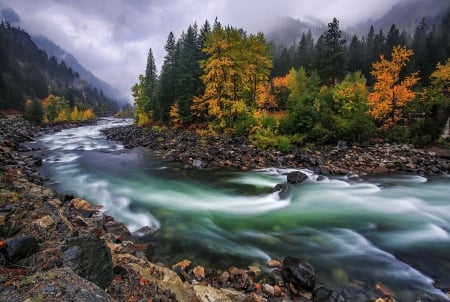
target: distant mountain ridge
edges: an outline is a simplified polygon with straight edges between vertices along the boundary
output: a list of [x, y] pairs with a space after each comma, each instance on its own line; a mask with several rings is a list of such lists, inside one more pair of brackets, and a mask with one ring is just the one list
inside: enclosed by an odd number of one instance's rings
[[76, 104], [84, 104], [93, 109], [98, 116], [107, 115], [117, 112], [118, 106], [116, 101], [103, 94], [75, 72], [63, 61], [59, 63], [55, 57], [49, 55], [37, 46], [28, 33], [22, 29], [11, 26], [8, 22], [1, 21], [0, 26], [0, 110], [13, 110], [24, 111], [26, 100], [34, 98], [42, 99], [47, 98], [49, 94], [64, 96], [71, 108]]
[[39, 48], [43, 50], [51, 56], [53, 56], [58, 60], [58, 64], [64, 61], [66, 65], [70, 67], [73, 71], [78, 73], [80, 77], [90, 83], [94, 87], [96, 87], [99, 91], [102, 90], [105, 96], [116, 100], [121, 103], [125, 103], [126, 101], [120, 99], [120, 94], [119, 90], [113, 87], [109, 84], [103, 81], [98, 78], [83, 66], [79, 62], [72, 54], [65, 50], [48, 38], [43, 36], [36, 36], [31, 36], [31, 38]]
[[347, 28], [346, 31], [359, 35], [365, 35], [373, 24], [375, 31], [383, 30], [384, 32], [388, 31], [392, 24], [395, 24], [397, 28], [410, 34], [413, 34], [417, 26], [419, 25], [423, 18], [425, 18], [428, 26], [438, 25], [442, 18], [449, 9], [450, 11], [450, 0], [404, 0], [392, 6], [392, 8], [380, 18], [375, 20], [370, 20], [352, 26]]

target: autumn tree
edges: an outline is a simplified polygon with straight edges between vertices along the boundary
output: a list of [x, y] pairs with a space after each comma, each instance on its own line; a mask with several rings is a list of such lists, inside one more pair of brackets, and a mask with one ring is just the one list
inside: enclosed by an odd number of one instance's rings
[[193, 104], [191, 108], [194, 115], [199, 119], [206, 114], [208, 119], [214, 121], [217, 128], [221, 130], [232, 127], [232, 124], [240, 114], [247, 112], [251, 106], [255, 106], [258, 98], [258, 93], [266, 93], [266, 89], [258, 89], [260, 83], [268, 83], [272, 64], [269, 49], [262, 34], [248, 36], [242, 31], [229, 26], [223, 28], [217, 21], [213, 30], [207, 39], [204, 50], [209, 59], [201, 62], [204, 74], [202, 78], [206, 90], [202, 96], [194, 98]]
[[145, 81], [145, 77], [142, 75], [139, 76], [139, 82], [132, 86], [132, 93], [136, 110], [136, 123], [138, 126], [142, 126], [146, 124], [150, 119], [147, 109], [147, 107], [150, 101], [147, 92], [148, 91], [146, 87]]
[[401, 72], [408, 62], [410, 57], [414, 52], [402, 46], [395, 46], [392, 52], [392, 60], [387, 60], [382, 54], [379, 61], [373, 64], [373, 70], [371, 73], [376, 79], [373, 92], [368, 95], [369, 112], [378, 122], [381, 130], [385, 130], [396, 124], [402, 117], [402, 110], [411, 100], [415, 98], [415, 94], [411, 89], [419, 80], [417, 71], [409, 75], [401, 78]]

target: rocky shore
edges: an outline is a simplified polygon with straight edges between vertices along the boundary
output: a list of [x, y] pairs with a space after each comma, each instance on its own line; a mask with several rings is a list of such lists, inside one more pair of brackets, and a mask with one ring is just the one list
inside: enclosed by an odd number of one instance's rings
[[271, 167], [306, 168], [318, 174], [329, 175], [347, 175], [398, 172], [416, 173], [425, 175], [434, 174], [446, 174], [450, 172], [450, 150], [444, 150], [440, 153], [415, 148], [411, 145], [401, 145], [381, 144], [365, 147], [353, 146], [328, 149], [324, 148], [315, 150], [305, 149], [295, 149], [288, 153], [272, 150], [263, 150], [256, 147], [244, 138], [229, 136], [199, 136], [194, 131], [183, 130], [157, 131], [147, 128], [139, 128], [133, 125], [110, 128], [103, 131], [109, 139], [120, 141], [128, 148], [139, 147], [149, 148], [166, 161], [171, 162], [175, 161], [183, 163], [187, 166], [197, 168], [216, 168], [231, 167], [245, 170], [250, 169]]
[[[345, 294], [321, 287], [312, 267], [307, 261], [291, 257], [270, 260], [267, 265], [273, 269], [268, 272], [254, 266], [243, 268], [206, 268], [193, 263], [189, 259], [173, 264], [152, 263], [152, 235], [154, 231], [147, 227], [132, 233], [121, 223], [88, 202], [75, 196], [61, 195], [43, 186], [43, 180], [35, 170], [42, 163], [42, 159], [30, 153], [23, 143], [32, 139], [37, 132], [42, 130], [33, 127], [19, 118], [9, 117], [0, 120], [0, 301], [201, 301], [311, 301], [315, 302], [372, 301], [396, 301], [395, 295], [386, 285], [378, 284], [366, 292], [362, 286], [354, 296], [344, 298]], [[187, 165], [199, 168], [230, 167], [245, 169], [277, 165], [281, 166], [304, 167], [324, 173], [373, 172], [377, 168], [396, 171], [406, 169], [419, 173], [444, 173], [448, 167], [448, 161], [423, 150], [407, 151], [401, 146], [389, 146], [373, 147], [373, 156], [380, 156], [380, 162], [372, 165], [370, 169], [363, 167], [363, 159], [354, 159], [363, 151], [355, 148], [344, 150], [335, 149], [328, 154], [317, 151], [298, 151], [286, 155], [273, 151], [260, 151], [243, 140], [234, 138], [199, 138], [188, 132], [154, 132], [129, 126], [104, 131], [110, 138], [123, 141], [128, 147], [141, 146], [150, 147], [167, 161], [181, 161]], [[377, 147], [396, 156], [382, 160]], [[422, 301], [436, 301], [431, 297], [422, 297]], [[290, 176], [290, 183], [298, 182], [298, 178]], [[344, 166], [353, 159], [354, 166]], [[366, 169], [356, 170], [352, 167], [361, 167]]]

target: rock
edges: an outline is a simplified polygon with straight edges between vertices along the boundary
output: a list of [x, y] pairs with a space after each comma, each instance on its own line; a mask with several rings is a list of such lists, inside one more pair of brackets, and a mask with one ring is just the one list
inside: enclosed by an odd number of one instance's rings
[[297, 290], [304, 289], [310, 291], [314, 290], [315, 284], [315, 275], [313, 267], [309, 263], [304, 260], [297, 258], [288, 256], [283, 260], [282, 267], [282, 276], [284, 281], [292, 283]]
[[204, 267], [200, 266], [196, 266], [193, 270], [193, 271], [195, 278], [199, 281], [203, 280], [205, 277], [205, 271]]
[[287, 183], [290, 184], [299, 184], [303, 182], [308, 179], [308, 176], [304, 173], [300, 171], [295, 171], [287, 174]]
[[262, 288], [265, 293], [267, 294], [271, 297], [272, 297], [276, 294], [275, 293], [274, 287], [268, 284], [263, 284]]
[[197, 159], [195, 159], [194, 161], [193, 159], [192, 166], [199, 169], [205, 168], [207, 165], [206, 163], [201, 160]]
[[177, 267], [182, 268], [180, 269], [184, 270], [191, 265], [191, 261], [189, 260], [183, 260], [173, 265], [172, 268], [173, 269]]
[[37, 224], [41, 227], [45, 229], [47, 229], [55, 223], [53, 219], [50, 215], [46, 215], [41, 218], [36, 220], [35, 223]]
[[151, 242], [153, 238], [153, 234], [155, 233], [155, 230], [152, 228], [148, 226], [144, 226], [131, 233], [133, 237], [133, 240], [137, 243], [149, 243]]
[[116, 239], [121, 242], [124, 241], [133, 241], [133, 236], [128, 229], [123, 223], [115, 221], [108, 221], [108, 222], [103, 225], [103, 226], [107, 233], [113, 234]]
[[240, 275], [242, 275], [245, 271], [245, 270], [234, 267], [230, 267], [232, 268], [228, 268], [230, 269], [228, 270], [230, 274], [235, 276]]
[[331, 290], [329, 290], [323, 287], [320, 287], [314, 291], [312, 299], [313, 299], [313, 302], [346, 302], [345, 298], [343, 297], [339, 294]]
[[249, 272], [255, 275], [256, 276], [262, 275], [261, 274], [262, 272], [260, 267], [256, 265], [250, 265], [248, 268]]
[[218, 301], [225, 302], [243, 302], [248, 300], [245, 294], [232, 289], [224, 289], [226, 288], [218, 289], [210, 286], [194, 285], [194, 290], [195, 294], [199, 301], [204, 302]]
[[22, 236], [13, 238], [9, 238], [5, 240], [7, 247], [7, 253], [8, 257], [12, 262], [16, 262], [33, 254], [39, 251], [39, 245], [37, 241], [33, 236], [29, 235]]
[[79, 198], [76, 198], [71, 201], [71, 206], [77, 209], [89, 209], [91, 206], [89, 202], [83, 199]]
[[273, 259], [270, 259], [267, 263], [268, 266], [271, 267], [277, 267], [281, 266], [281, 262], [277, 260]]
[[73, 237], [66, 240], [63, 250], [63, 257], [66, 265], [70, 267], [80, 276], [98, 285], [99, 287], [104, 288], [110, 284], [113, 278], [113, 268], [111, 254], [110, 250], [104, 241], [93, 235], [84, 235], [77, 237]]

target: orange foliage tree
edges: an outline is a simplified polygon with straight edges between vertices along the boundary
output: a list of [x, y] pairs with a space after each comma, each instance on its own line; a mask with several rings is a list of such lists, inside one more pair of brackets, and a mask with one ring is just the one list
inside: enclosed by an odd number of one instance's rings
[[373, 71], [370, 73], [376, 78], [376, 82], [374, 86], [374, 91], [368, 95], [369, 112], [380, 124], [380, 130], [387, 130], [398, 122], [402, 117], [402, 110], [411, 100], [415, 98], [415, 93], [410, 89], [419, 81], [418, 73], [414, 72], [408, 76], [401, 78], [400, 74], [403, 67], [405, 67], [410, 57], [414, 52], [402, 46], [395, 46], [392, 52], [392, 60], [387, 60], [382, 54], [379, 61], [373, 64]]

